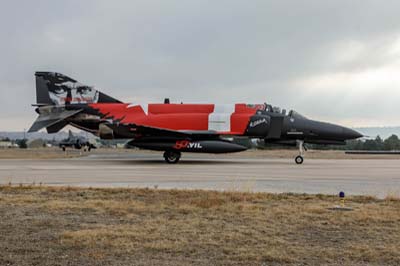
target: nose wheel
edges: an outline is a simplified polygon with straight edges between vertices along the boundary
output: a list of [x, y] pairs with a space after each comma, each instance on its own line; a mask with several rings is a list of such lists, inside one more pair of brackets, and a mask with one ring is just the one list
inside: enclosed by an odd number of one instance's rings
[[304, 152], [306, 149], [304, 146], [304, 141], [298, 141], [299, 153], [299, 154], [295, 159], [296, 164], [300, 165], [303, 164], [304, 160]]
[[304, 162], [304, 158], [300, 155], [296, 157], [295, 160], [296, 164], [300, 165], [301, 164]]
[[164, 158], [166, 162], [170, 164], [174, 164], [178, 163], [181, 157], [181, 153], [176, 151], [165, 151], [164, 154]]

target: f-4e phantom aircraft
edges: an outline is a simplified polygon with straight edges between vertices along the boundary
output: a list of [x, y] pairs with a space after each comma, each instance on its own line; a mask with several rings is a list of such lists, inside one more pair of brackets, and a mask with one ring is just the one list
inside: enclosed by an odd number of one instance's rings
[[85, 152], [88, 151], [90, 152], [91, 150], [96, 148], [89, 140], [81, 136], [74, 136], [71, 130], [70, 129], [68, 138], [63, 140], [58, 144], [60, 148], [64, 151], [66, 151], [66, 148], [70, 147], [76, 149], [81, 150], [82, 148]]
[[176, 163], [180, 160], [182, 152], [217, 153], [227, 153], [245, 151], [246, 147], [234, 143], [228, 139], [236, 136], [262, 139], [266, 142], [287, 145], [299, 145], [299, 155], [294, 159], [297, 164], [303, 164], [304, 143], [334, 145], [345, 144], [345, 141], [362, 137], [360, 133], [348, 128], [328, 123], [310, 120], [294, 111], [287, 112], [267, 104], [250, 104], [240, 103], [228, 105], [208, 104], [172, 104], [167, 99], [164, 103], [142, 104], [124, 103], [97, 90], [93, 87], [84, 85], [73, 79], [62, 74], [51, 72], [36, 72], [37, 103], [34, 105], [39, 116], [28, 132], [34, 132], [46, 128], [48, 133], [56, 133], [68, 125], [93, 133], [103, 139], [130, 139], [129, 145], [140, 148], [164, 152], [164, 158], [167, 163]]

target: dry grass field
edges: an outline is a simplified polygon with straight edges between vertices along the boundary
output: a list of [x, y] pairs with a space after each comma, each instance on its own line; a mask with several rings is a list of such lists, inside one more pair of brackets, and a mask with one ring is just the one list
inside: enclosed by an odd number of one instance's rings
[[396, 198], [376, 199], [372, 197], [350, 197], [346, 203], [355, 210], [346, 212], [327, 209], [339, 203], [337, 198], [332, 196], [227, 192], [142, 189], [90, 189], [43, 187], [18, 187], [2, 186], [0, 190], [0, 265], [212, 265], [400, 265], [400, 200]]
[[63, 152], [60, 148], [39, 148], [35, 149], [0, 149], [0, 159], [41, 159], [45, 160], [50, 159], [54, 159], [73, 158], [83, 156], [87, 154], [82, 151], [70, 149], [67, 150], [67, 152]]

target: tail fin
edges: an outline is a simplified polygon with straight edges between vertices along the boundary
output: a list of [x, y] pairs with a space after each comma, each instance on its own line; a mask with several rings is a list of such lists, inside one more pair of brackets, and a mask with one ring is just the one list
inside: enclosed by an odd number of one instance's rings
[[69, 137], [67, 138], [72, 139], [73, 139], [74, 136], [71, 130], [70, 129], [68, 133]]
[[37, 105], [60, 105], [77, 104], [100, 103], [121, 103], [121, 102], [101, 92], [97, 91], [94, 87], [86, 86], [71, 78], [59, 73], [51, 72], [35, 72], [36, 80]]

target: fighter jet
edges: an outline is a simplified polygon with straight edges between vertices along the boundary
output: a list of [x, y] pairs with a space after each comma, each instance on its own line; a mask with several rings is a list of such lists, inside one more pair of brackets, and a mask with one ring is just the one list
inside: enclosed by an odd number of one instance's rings
[[328, 145], [343, 145], [348, 140], [360, 138], [361, 134], [349, 128], [333, 124], [311, 120], [294, 111], [287, 112], [267, 103], [255, 104], [238, 103], [234, 104], [181, 104], [170, 103], [168, 99], [162, 103], [139, 104], [135, 103], [124, 103], [97, 90], [93, 87], [84, 85], [73, 79], [62, 74], [51, 72], [35, 72], [36, 82], [37, 101], [34, 105], [39, 116], [28, 132], [34, 132], [46, 128], [48, 133], [55, 133], [63, 129], [67, 124], [94, 134], [102, 139], [129, 139], [129, 145], [139, 148], [164, 152], [164, 158], [167, 163], [178, 163], [183, 152], [214, 153], [227, 153], [245, 151], [246, 147], [234, 143], [229, 140], [236, 136], [251, 138], [262, 139], [267, 143], [274, 143], [298, 146], [299, 154], [295, 159], [296, 164], [302, 164], [304, 160], [303, 156], [305, 143]]
[[83, 148], [85, 152], [86, 151], [92, 151], [90, 150], [97, 148], [85, 138], [77, 136], [74, 136], [71, 130], [69, 131], [69, 135], [67, 139], [65, 139], [59, 143], [59, 147], [64, 151], [66, 151], [66, 148], [69, 147], [80, 150]]

